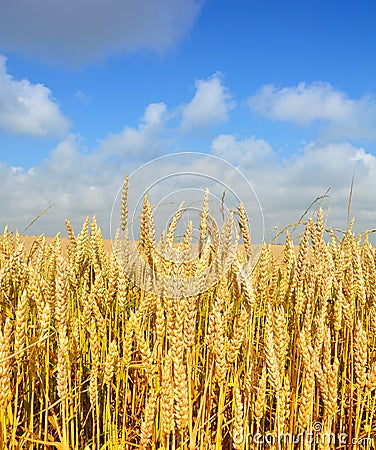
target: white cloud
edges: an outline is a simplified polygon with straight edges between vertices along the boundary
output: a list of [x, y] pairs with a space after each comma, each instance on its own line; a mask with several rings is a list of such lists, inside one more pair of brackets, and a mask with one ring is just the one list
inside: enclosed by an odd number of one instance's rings
[[227, 121], [229, 117], [229, 111], [234, 107], [234, 103], [231, 99], [231, 96], [226, 88], [222, 83], [220, 74], [216, 74], [205, 80], [200, 80], [196, 81], [196, 92], [191, 102], [183, 107], [182, 112], [182, 119], [181, 126], [184, 131], [189, 131], [195, 128], [203, 128]]
[[61, 113], [58, 106], [51, 97], [51, 91], [46, 87], [41, 84], [32, 84], [27, 79], [19, 80], [14, 80], [12, 76], [7, 73], [6, 58], [0, 55], [0, 127], [10, 133], [36, 136], [61, 135], [65, 133], [69, 126], [69, 122], [65, 116]]
[[31, 2], [27, 0], [17, 0], [4, 3], [1, 8], [0, 23], [0, 47], [2, 51], [18, 52], [29, 56], [38, 57], [49, 61], [80, 64], [101, 59], [111, 53], [130, 52], [146, 49], [161, 52], [173, 48], [191, 29], [200, 11], [203, 0], [113, 0], [109, 2], [102, 0], [80, 1], [70, 0], [60, 1], [38, 0]]
[[167, 105], [162, 102], [158, 103], [151, 103], [146, 107], [144, 115], [142, 119], [142, 123], [141, 129], [155, 130], [159, 130], [164, 127], [167, 109]]
[[376, 103], [373, 97], [363, 97], [359, 99], [350, 99], [345, 94], [327, 83], [316, 82], [309, 85], [300, 82], [297, 86], [278, 89], [273, 85], [266, 85], [256, 94], [248, 99], [248, 103], [252, 110], [270, 119], [279, 121], [290, 122], [303, 125], [316, 121], [321, 121], [325, 124], [322, 137], [327, 140], [341, 138], [358, 138], [371, 139], [376, 138], [376, 130], [374, 126], [376, 119]]
[[212, 142], [211, 146], [212, 154], [225, 159], [230, 155], [233, 162], [236, 162], [236, 166], [247, 168], [253, 165], [263, 163], [266, 161], [272, 162], [271, 159], [273, 155], [273, 150], [269, 143], [262, 139], [257, 139], [254, 137], [246, 138], [242, 140], [236, 140], [235, 135], [218, 135]]
[[291, 121], [301, 123], [306, 123], [317, 119], [326, 120], [341, 120], [353, 114], [354, 102], [345, 98], [344, 94], [334, 89], [330, 84], [318, 83], [314, 83], [307, 87], [305, 83], [301, 83], [294, 87], [287, 87], [279, 89], [272, 85], [263, 86], [259, 93], [249, 99], [250, 106], [256, 111], [272, 119], [276, 120]]
[[160, 135], [163, 131], [164, 126], [166, 121], [167, 107], [164, 103], [152, 103], [147, 106], [144, 115], [138, 128], [126, 126], [122, 132], [108, 135], [106, 139], [102, 140], [100, 145], [99, 150], [107, 155], [116, 155], [122, 157], [149, 157], [159, 153], [163, 152], [163, 141]]

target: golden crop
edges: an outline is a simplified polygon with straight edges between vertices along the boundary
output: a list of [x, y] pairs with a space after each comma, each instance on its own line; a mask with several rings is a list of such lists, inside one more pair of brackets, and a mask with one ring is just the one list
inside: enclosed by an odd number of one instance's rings
[[[85, 222], [79, 234], [75, 235], [67, 221], [69, 243], [64, 250], [58, 236], [49, 245], [43, 237], [38, 238], [30, 249], [25, 249], [22, 237], [5, 231], [0, 242], [0, 449], [138, 449], [357, 448], [356, 444], [375, 446], [376, 419], [376, 250], [366, 239], [356, 239], [350, 227], [339, 241], [332, 232], [328, 243], [321, 211], [315, 220], [307, 220], [298, 250], [287, 233], [283, 256], [277, 260], [270, 245], [264, 245], [258, 264], [248, 279], [239, 278], [239, 263], [252, 249], [244, 213], [240, 206], [239, 213], [244, 245], [225, 276], [207, 291], [189, 297], [175, 298], [145, 292], [127, 279], [114, 252], [105, 252], [104, 242], [95, 220]], [[169, 274], [175, 268], [154, 254], [152, 210], [145, 199], [139, 248], [146, 262]], [[216, 250], [216, 243], [204, 245], [209, 225], [203, 214], [200, 232], [203, 244], [197, 260], [180, 264], [177, 270], [188, 276], [201, 272]], [[187, 229], [182, 248], [189, 248], [192, 230]], [[171, 225], [167, 243], [172, 246], [175, 225]], [[126, 227], [126, 216], [124, 212], [123, 233]]]

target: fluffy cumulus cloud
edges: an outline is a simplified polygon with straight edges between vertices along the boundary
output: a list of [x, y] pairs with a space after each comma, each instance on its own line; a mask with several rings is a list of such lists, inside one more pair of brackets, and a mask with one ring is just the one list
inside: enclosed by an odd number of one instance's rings
[[102, 140], [98, 150], [107, 155], [113, 155], [121, 157], [128, 157], [144, 158], [153, 156], [164, 151], [164, 143], [161, 137], [166, 122], [167, 110], [167, 104], [162, 103], [153, 103], [148, 105], [142, 118], [139, 127], [125, 127], [121, 132], [109, 135], [106, 139]]
[[212, 154], [219, 157], [226, 159], [230, 156], [233, 162], [238, 166], [244, 168], [255, 166], [260, 163], [265, 164], [266, 162], [273, 163], [273, 150], [269, 143], [263, 139], [258, 139], [254, 137], [246, 138], [238, 141], [234, 135], [218, 135], [213, 141], [211, 145]]
[[184, 131], [190, 131], [196, 128], [203, 128], [223, 122], [227, 122], [229, 115], [229, 111], [234, 107], [234, 103], [228, 90], [223, 84], [220, 74], [216, 74], [205, 80], [200, 80], [196, 81], [196, 91], [192, 100], [182, 108], [182, 115], [181, 126]]
[[357, 99], [351, 99], [328, 83], [317, 82], [309, 85], [301, 82], [298, 86], [278, 88], [273, 85], [264, 85], [260, 91], [248, 99], [248, 103], [253, 111], [273, 120], [296, 123], [301, 125], [308, 124], [314, 121], [323, 121], [326, 125], [322, 131], [325, 138], [361, 138], [372, 139], [376, 138], [376, 131], [374, 125], [376, 118], [376, 103], [373, 97], [367, 96]]
[[103, 58], [109, 53], [146, 49], [161, 52], [174, 47], [191, 29], [201, 9], [203, 0], [107, 0], [62, 1], [36, 0], [31, 2], [27, 0], [3, 1], [0, 17], [0, 51], [10, 51], [58, 62], [62, 60], [76, 64], [80, 64]]
[[17, 134], [38, 136], [55, 135], [62, 135], [69, 129], [69, 121], [61, 112], [58, 106], [51, 96], [51, 92], [48, 88], [41, 84], [33, 84], [26, 79], [20, 80], [15, 80], [7, 71], [6, 58], [0, 55], [0, 127], [7, 132]]

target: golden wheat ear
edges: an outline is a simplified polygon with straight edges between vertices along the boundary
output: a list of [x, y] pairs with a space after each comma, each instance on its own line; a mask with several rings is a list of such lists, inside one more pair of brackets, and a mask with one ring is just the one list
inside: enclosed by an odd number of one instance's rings
[[129, 177], [127, 173], [126, 175], [123, 182], [121, 200], [121, 229], [123, 235], [127, 229], [128, 223], [128, 197], [129, 181]]

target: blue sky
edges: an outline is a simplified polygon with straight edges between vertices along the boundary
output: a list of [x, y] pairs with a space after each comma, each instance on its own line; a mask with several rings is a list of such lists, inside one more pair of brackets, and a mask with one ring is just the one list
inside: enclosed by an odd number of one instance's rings
[[164, 0], [148, 1], [114, 0], [110, 3], [98, 0], [89, 3], [16, 0], [0, 7], [0, 174], [2, 186], [0, 197], [0, 227], [23, 230], [38, 213], [51, 204], [53, 208], [29, 229], [29, 233], [53, 235], [64, 230], [64, 219], [68, 216], [77, 232], [87, 215], [96, 214], [104, 234], [108, 235], [110, 210], [124, 174], [157, 157], [171, 152], [196, 151], [222, 157], [241, 170], [252, 184], [262, 204], [267, 231], [297, 220], [311, 201], [329, 188], [330, 225], [343, 228], [347, 225], [347, 202], [352, 177], [355, 173], [352, 213], [356, 218], [358, 230], [376, 227], [376, 32], [375, 28], [376, 4], [372, 1], [278, 1], [274, 0], [226, 1]]

